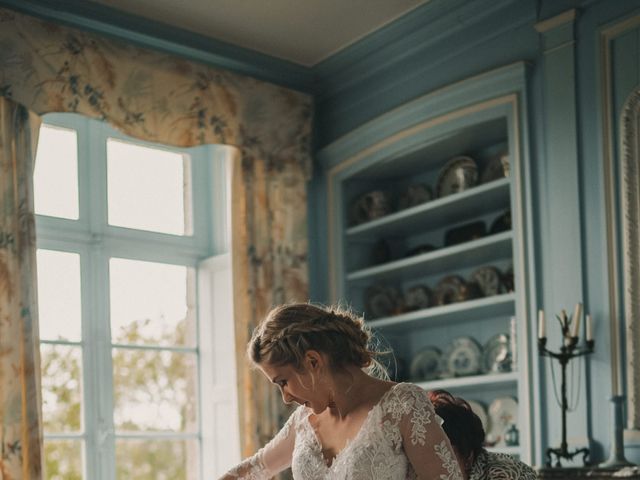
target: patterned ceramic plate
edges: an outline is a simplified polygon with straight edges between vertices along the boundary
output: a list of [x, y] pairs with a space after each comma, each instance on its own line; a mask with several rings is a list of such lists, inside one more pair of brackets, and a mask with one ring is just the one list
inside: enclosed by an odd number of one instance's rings
[[428, 308], [432, 303], [432, 294], [430, 289], [423, 285], [416, 285], [406, 290], [404, 297], [404, 304], [405, 310], [410, 311]]
[[422, 204], [429, 201], [434, 197], [430, 187], [428, 185], [420, 184], [414, 184], [408, 186], [398, 199], [398, 210], [402, 210], [408, 208]]
[[485, 183], [509, 176], [509, 157], [507, 153], [502, 153], [504, 154], [497, 155], [489, 159], [484, 168], [481, 175], [481, 183]]
[[490, 339], [484, 346], [483, 351], [483, 370], [487, 373], [494, 373], [510, 371], [511, 369], [511, 361], [510, 342], [509, 335], [505, 334], [497, 334]]
[[436, 347], [429, 346], [419, 351], [413, 358], [411, 363], [410, 372], [411, 379], [415, 381], [424, 381], [438, 378], [439, 374], [440, 362], [442, 354], [440, 350]]
[[476, 374], [481, 371], [481, 361], [482, 355], [481, 348], [475, 339], [466, 336], [462, 336], [453, 340], [446, 349], [443, 355], [443, 360], [442, 373], [448, 376], [464, 376]]
[[502, 291], [501, 273], [497, 268], [490, 266], [485, 266], [477, 269], [471, 275], [470, 280], [477, 285], [483, 297], [487, 297], [497, 295]]
[[398, 292], [393, 288], [380, 285], [375, 285], [367, 288], [364, 293], [364, 299], [367, 311], [372, 318], [379, 318], [389, 316], [397, 313], [400, 298]]
[[504, 433], [511, 424], [518, 425], [518, 401], [511, 397], [498, 397], [490, 405], [488, 410], [490, 421], [490, 429], [487, 433], [487, 442], [493, 443], [497, 446], [505, 446]]
[[443, 197], [452, 194], [464, 191], [476, 185], [478, 180], [478, 169], [476, 163], [472, 158], [465, 156], [459, 156], [449, 160], [440, 171], [437, 183], [437, 197]]
[[458, 302], [465, 300], [464, 295], [466, 284], [463, 278], [457, 275], [449, 275], [440, 280], [435, 289], [434, 296], [434, 305], [445, 305]]

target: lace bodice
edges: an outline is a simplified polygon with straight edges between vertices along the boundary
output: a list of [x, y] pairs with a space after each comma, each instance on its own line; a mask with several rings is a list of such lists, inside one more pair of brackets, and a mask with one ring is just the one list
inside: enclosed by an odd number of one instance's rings
[[448, 440], [441, 427], [433, 408], [424, 390], [414, 384], [400, 383], [392, 387], [369, 412], [360, 430], [333, 460], [330, 466], [325, 462], [321, 445], [309, 421], [310, 411], [303, 406], [298, 407], [278, 434], [264, 448], [229, 472], [227, 477], [251, 480], [266, 480], [290, 466], [295, 480], [402, 480], [407, 479], [462, 480], [459, 467]]

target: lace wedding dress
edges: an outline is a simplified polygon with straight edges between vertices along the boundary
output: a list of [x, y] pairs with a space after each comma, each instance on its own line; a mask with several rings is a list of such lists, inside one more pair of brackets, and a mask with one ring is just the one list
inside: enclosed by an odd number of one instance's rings
[[400, 383], [390, 388], [369, 412], [359, 432], [338, 454], [329, 465], [325, 460], [319, 440], [309, 421], [310, 411], [303, 406], [298, 407], [278, 434], [256, 454], [228, 472], [226, 476], [248, 480], [266, 480], [290, 466], [295, 480], [401, 480], [418, 478], [444, 480], [463, 480], [458, 464], [445, 434], [440, 426], [441, 419], [437, 416], [424, 390], [414, 384]]

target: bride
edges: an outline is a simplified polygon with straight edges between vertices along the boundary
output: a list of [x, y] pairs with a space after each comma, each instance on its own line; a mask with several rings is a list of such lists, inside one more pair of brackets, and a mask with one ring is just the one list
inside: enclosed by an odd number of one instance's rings
[[367, 373], [377, 365], [376, 354], [369, 347], [370, 335], [362, 319], [349, 312], [306, 304], [291, 304], [276, 307], [256, 329], [247, 348], [252, 361], [280, 390], [285, 403], [295, 402], [299, 405], [281, 430], [266, 446], [222, 476], [221, 480], [239, 479], [256, 480], [269, 479], [286, 468], [291, 467], [294, 479], [307, 480], [386, 480], [415, 479], [462, 480], [461, 471], [448, 439], [441, 427], [441, 421], [424, 391], [416, 385], [382, 380]]

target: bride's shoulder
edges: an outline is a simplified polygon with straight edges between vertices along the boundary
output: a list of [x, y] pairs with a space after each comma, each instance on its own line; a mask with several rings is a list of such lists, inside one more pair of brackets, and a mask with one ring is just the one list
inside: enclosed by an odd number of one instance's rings
[[401, 404], [414, 406], [429, 403], [427, 392], [419, 386], [415, 384], [402, 382], [393, 385], [385, 395], [382, 403], [389, 405], [396, 405]]

